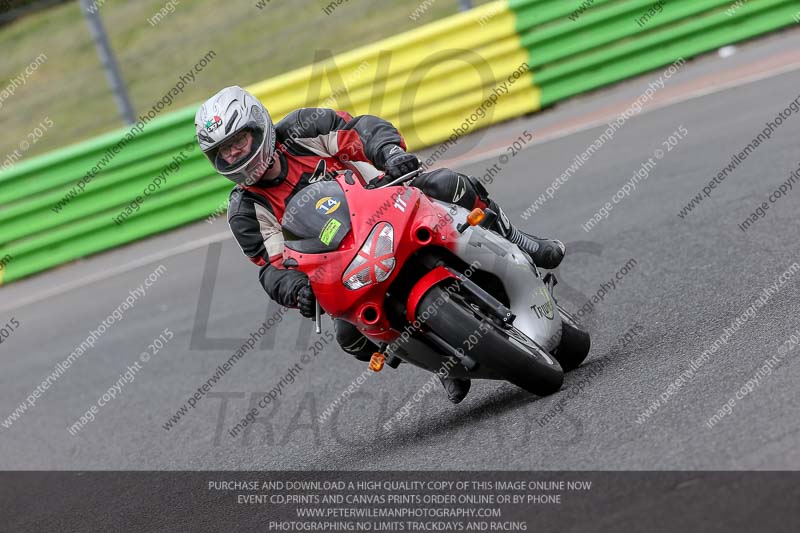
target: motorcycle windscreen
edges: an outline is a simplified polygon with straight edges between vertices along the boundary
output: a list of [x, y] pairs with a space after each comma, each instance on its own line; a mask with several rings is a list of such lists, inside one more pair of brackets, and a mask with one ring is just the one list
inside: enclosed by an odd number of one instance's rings
[[285, 246], [292, 250], [302, 253], [324, 253], [336, 250], [344, 238], [351, 229], [350, 214], [343, 190], [336, 181], [322, 181], [308, 186], [297, 192], [287, 205], [282, 224]]

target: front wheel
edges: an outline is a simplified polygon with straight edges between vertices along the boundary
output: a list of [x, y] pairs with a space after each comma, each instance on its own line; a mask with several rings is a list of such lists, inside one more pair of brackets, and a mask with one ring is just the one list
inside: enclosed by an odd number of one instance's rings
[[449, 292], [438, 285], [431, 288], [422, 299], [417, 308], [437, 310], [423, 323], [455, 349], [461, 349], [479, 364], [485, 366], [515, 385], [533, 394], [544, 396], [558, 391], [563, 383], [563, 372], [558, 362], [526, 335], [513, 326], [502, 326], [483, 314], [479, 307], [460, 292]]
[[565, 372], [573, 370], [579, 367], [589, 354], [591, 343], [589, 333], [582, 329], [576, 318], [563, 309], [560, 304], [556, 306], [561, 317], [562, 323], [562, 332], [560, 342], [554, 354]]

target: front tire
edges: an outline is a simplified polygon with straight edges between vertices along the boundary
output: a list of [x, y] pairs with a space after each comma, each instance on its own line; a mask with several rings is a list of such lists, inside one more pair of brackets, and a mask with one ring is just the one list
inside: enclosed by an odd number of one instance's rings
[[579, 367], [587, 357], [589, 353], [591, 345], [590, 334], [581, 328], [575, 317], [565, 311], [560, 305], [556, 305], [562, 320], [562, 333], [560, 342], [554, 354], [565, 372], [573, 370]]
[[[483, 314], [477, 306], [471, 303], [460, 293], [447, 291], [437, 284], [429, 290], [421, 300], [417, 309], [437, 309], [425, 322], [418, 316], [417, 318], [455, 349], [462, 348], [465, 354], [517, 386], [533, 394], [544, 396], [557, 392], [561, 387], [564, 377], [559, 362], [523, 333], [514, 327], [502, 326]], [[441, 298], [445, 302], [440, 305], [434, 303]], [[477, 342], [472, 343], [470, 338], [477, 338]]]

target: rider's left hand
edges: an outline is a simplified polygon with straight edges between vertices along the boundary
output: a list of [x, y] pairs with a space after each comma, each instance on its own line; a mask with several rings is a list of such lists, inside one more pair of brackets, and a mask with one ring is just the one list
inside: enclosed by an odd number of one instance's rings
[[414, 171], [420, 168], [420, 162], [416, 155], [412, 153], [407, 153], [400, 146], [394, 145], [386, 148], [384, 168], [386, 175], [392, 178], [397, 178]]

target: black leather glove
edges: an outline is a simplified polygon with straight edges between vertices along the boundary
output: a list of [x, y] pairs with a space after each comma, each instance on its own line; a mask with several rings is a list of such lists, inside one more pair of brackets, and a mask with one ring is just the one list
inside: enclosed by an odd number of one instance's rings
[[316, 304], [316, 299], [311, 288], [308, 276], [299, 270], [287, 269], [280, 269], [267, 265], [262, 268], [260, 277], [262, 284], [269, 296], [281, 306], [293, 308], [298, 308], [304, 317], [310, 318], [315, 316]]
[[314, 318], [316, 313], [316, 299], [309, 282], [307, 280], [306, 284], [302, 285], [298, 291], [296, 299], [301, 315], [307, 318]]
[[420, 168], [420, 162], [416, 155], [411, 153], [406, 153], [399, 145], [390, 145], [383, 148], [384, 158], [384, 170], [387, 176], [393, 178], [397, 178]]

